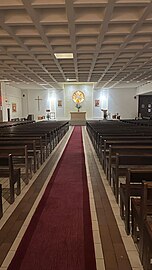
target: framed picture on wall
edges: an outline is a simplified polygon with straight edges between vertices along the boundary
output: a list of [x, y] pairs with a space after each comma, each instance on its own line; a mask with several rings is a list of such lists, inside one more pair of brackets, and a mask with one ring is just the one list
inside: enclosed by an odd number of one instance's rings
[[58, 107], [62, 107], [62, 100], [58, 100]]
[[16, 112], [17, 111], [16, 107], [16, 103], [12, 103], [12, 112]]
[[99, 107], [100, 105], [100, 100], [95, 100], [95, 107]]

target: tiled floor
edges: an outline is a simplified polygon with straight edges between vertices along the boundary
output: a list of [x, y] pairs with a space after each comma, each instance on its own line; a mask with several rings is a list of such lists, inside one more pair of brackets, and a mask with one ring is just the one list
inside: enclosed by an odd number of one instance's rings
[[[9, 183], [9, 178], [0, 178], [0, 185], [1, 183], [3, 188], [2, 191], [2, 198], [3, 212], [5, 215], [5, 212], [9, 209], [10, 205], [10, 198]], [[23, 191], [26, 185], [25, 186], [25, 181], [22, 179], [24, 179], [25, 169], [23, 168], [21, 168], [21, 192]], [[17, 198], [16, 191], [15, 193], [15, 199]]]
[[[112, 191], [106, 179], [105, 175], [99, 162], [95, 152], [91, 144], [90, 144], [88, 136], [84, 127], [83, 128], [83, 135], [84, 147], [86, 162], [86, 167], [87, 173], [89, 194], [90, 200], [90, 205], [92, 221], [93, 236], [94, 240], [95, 251], [97, 270], [105, 270], [105, 266], [102, 245], [100, 237], [99, 228], [95, 204], [90, 171], [89, 166], [88, 151], [93, 157], [101, 177], [109, 199], [112, 208], [123, 240], [128, 255], [130, 260], [131, 264], [133, 270], [141, 270], [143, 269], [140, 263], [138, 253], [134, 244], [131, 237], [126, 235], [123, 222], [122, 221], [119, 214], [119, 208], [115, 201]], [[17, 248], [23, 236], [39, 202], [44, 192], [49, 180], [64, 149], [65, 145], [65, 141], [67, 142], [70, 136], [72, 129], [71, 129], [64, 139], [60, 142], [61, 148], [58, 155], [55, 156], [54, 160], [54, 164], [50, 172], [50, 173], [41, 189], [37, 198], [36, 199], [34, 204], [24, 222], [22, 227], [17, 236], [0, 268], [1, 269], [6, 269], [14, 255]], [[3, 217], [0, 221], [0, 230], [4, 226], [9, 217], [13, 212], [15, 207], [19, 204], [21, 200], [28, 191], [30, 187], [35, 180], [37, 176], [49, 160], [46, 161], [41, 167], [31, 180], [27, 187], [23, 182], [22, 186], [22, 190], [21, 194], [16, 199], [14, 205], [9, 205], [5, 199], [3, 199], [4, 206], [5, 212]], [[52, 158], [55, 153], [59, 148], [59, 144], [49, 158]], [[3, 184], [6, 184], [6, 188], [8, 188], [6, 179], [3, 179]]]
[[[130, 261], [133, 270], [141, 270], [143, 269], [139, 258], [138, 252], [134, 243], [131, 237], [131, 236], [126, 235], [124, 224], [120, 217], [120, 212], [118, 204], [116, 202], [115, 198], [107, 180], [103, 170], [101, 166], [95, 151], [86, 132], [85, 127], [83, 130], [84, 147], [86, 159], [86, 166], [88, 178], [88, 182], [90, 197], [91, 205], [90, 203], [91, 208], [91, 212], [93, 209], [93, 215], [92, 222], [94, 239], [95, 247], [95, 251], [97, 263], [97, 270], [103, 270], [105, 269], [104, 265], [104, 261], [102, 249], [102, 243], [98, 242], [99, 246], [96, 247], [97, 242], [95, 242], [100, 240], [100, 239], [97, 220], [94, 220], [94, 214], [96, 219], [96, 217], [95, 206], [93, 197], [93, 193], [88, 164], [89, 163], [88, 158], [88, 151], [91, 151], [91, 155], [93, 155], [101, 177], [103, 183], [111, 205], [114, 215], [116, 219], [119, 230]], [[87, 142], [86, 140], [87, 137]], [[89, 145], [88, 143], [89, 140]]]

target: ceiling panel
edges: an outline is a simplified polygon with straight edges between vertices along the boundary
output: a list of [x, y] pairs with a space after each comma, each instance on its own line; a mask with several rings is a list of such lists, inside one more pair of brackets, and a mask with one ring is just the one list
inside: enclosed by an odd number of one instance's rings
[[[72, 82], [93, 82], [95, 89], [102, 88], [110, 88], [124, 82], [130, 83], [136, 85], [144, 84], [152, 80], [151, 72], [152, 68], [152, 4], [150, 0], [55, 0], [0, 0], [0, 79], [8, 79], [19, 87], [25, 88], [26, 84], [43, 89], [53, 88], [61, 89], [64, 83]], [[73, 59], [56, 59], [53, 53], [69, 53], [73, 53]]]

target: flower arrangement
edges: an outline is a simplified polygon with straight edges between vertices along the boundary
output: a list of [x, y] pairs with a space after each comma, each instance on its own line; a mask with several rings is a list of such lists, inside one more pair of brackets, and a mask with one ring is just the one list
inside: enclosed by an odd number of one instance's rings
[[82, 107], [79, 102], [75, 104], [77, 105], [75, 106], [78, 110], [78, 113], [81, 107]]

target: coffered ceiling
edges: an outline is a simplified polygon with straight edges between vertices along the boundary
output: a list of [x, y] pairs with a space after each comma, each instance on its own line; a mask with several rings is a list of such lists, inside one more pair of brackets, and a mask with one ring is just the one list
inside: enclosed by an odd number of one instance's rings
[[[22, 86], [33, 85], [45, 89], [52, 88], [61, 89], [64, 82], [93, 82], [95, 89], [102, 88], [117, 87], [122, 83], [133, 83], [137, 85], [143, 84], [152, 80], [152, 1], [146, 0], [41, 0], [0, 0], [0, 80], [8, 80], [13, 84]], [[73, 59], [56, 59], [54, 53], [73, 53]]]

